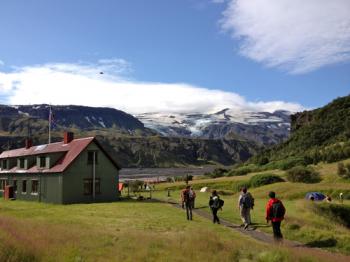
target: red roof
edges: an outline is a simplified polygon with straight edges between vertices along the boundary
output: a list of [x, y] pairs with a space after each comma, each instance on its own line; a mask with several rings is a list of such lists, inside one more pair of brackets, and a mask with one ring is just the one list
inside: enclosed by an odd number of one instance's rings
[[79, 155], [93, 140], [113, 163], [119, 170], [118, 166], [115, 162], [106, 152], [97, 141], [94, 137], [88, 137], [86, 138], [75, 139], [66, 145], [63, 141], [55, 143], [33, 146], [28, 149], [24, 148], [16, 149], [2, 152], [0, 155], [0, 160], [5, 158], [9, 158], [30, 156], [34, 156], [43, 154], [65, 152], [63, 156], [55, 165], [48, 169], [38, 168], [36, 164], [28, 169], [21, 169], [16, 166], [8, 170], [1, 170], [0, 173], [56, 173], [63, 172]]

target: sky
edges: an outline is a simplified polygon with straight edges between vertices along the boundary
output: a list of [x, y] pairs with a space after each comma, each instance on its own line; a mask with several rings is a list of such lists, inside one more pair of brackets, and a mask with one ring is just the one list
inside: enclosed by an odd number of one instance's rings
[[215, 112], [227, 107], [239, 110], [262, 111], [289, 110], [293, 112], [320, 107], [341, 96], [350, 95], [350, 0], [175, 0], [14, 0], [8, 1], [0, 0], [0, 104], [70, 104], [113, 107], [134, 114], [149, 112]]

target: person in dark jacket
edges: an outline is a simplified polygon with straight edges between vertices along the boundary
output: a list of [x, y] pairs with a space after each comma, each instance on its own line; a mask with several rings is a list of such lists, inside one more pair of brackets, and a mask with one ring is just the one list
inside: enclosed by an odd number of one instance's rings
[[281, 226], [281, 222], [284, 218], [285, 212], [285, 208], [280, 200], [275, 197], [275, 192], [269, 192], [269, 196], [270, 198], [266, 206], [266, 218], [267, 224], [270, 220], [273, 228], [273, 234], [275, 241], [281, 241], [283, 238], [280, 227]]
[[209, 202], [209, 205], [211, 209], [213, 217], [213, 221], [214, 225], [216, 223], [220, 224], [220, 221], [217, 215], [218, 210], [221, 208], [220, 199], [215, 189], [212, 193], [212, 197], [211, 195]]

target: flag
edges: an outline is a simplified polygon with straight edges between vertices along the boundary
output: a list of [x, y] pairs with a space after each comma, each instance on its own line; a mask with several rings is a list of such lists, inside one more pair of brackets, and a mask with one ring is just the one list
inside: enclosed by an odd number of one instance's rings
[[54, 119], [54, 115], [52, 111], [52, 109], [50, 106], [49, 115], [49, 125], [51, 130], [53, 128], [55, 123]]

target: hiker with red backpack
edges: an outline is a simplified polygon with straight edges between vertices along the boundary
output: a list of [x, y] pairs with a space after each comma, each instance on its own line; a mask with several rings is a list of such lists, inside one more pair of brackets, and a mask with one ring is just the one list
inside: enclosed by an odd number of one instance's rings
[[244, 187], [241, 189], [241, 193], [238, 200], [238, 205], [240, 212], [240, 214], [243, 224], [245, 230], [249, 228], [248, 227], [251, 223], [251, 219], [250, 212], [252, 208], [253, 210], [254, 204], [254, 199], [250, 193], [248, 192], [246, 187]]
[[271, 191], [269, 194], [270, 199], [267, 204], [266, 209], [266, 218], [267, 224], [270, 220], [273, 228], [273, 234], [275, 241], [281, 241], [283, 238], [280, 227], [281, 226], [281, 222], [284, 218], [285, 212], [285, 208], [280, 200], [275, 197], [275, 192]]
[[182, 208], [186, 208], [186, 212], [187, 220], [192, 220], [192, 209], [194, 205], [195, 193], [192, 193], [195, 191], [192, 191], [190, 186], [186, 186], [186, 188], [181, 191], [181, 204]]

